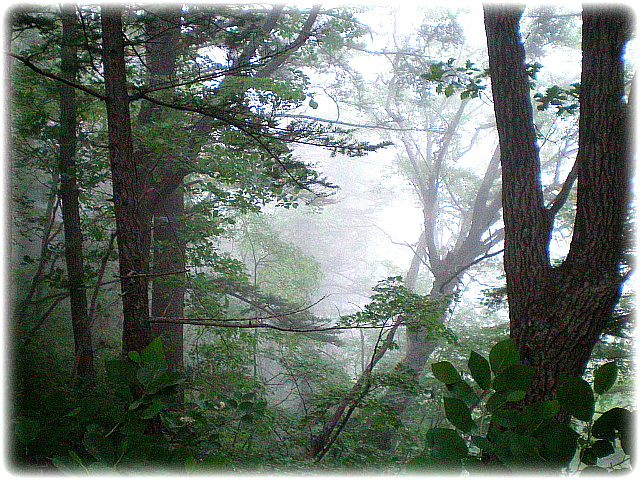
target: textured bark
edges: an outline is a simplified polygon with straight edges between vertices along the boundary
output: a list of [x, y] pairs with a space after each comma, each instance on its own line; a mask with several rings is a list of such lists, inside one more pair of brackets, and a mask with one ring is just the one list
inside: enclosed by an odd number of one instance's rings
[[506, 273], [511, 335], [517, 341], [523, 362], [536, 367], [537, 372], [526, 402], [551, 398], [561, 375], [581, 376], [595, 344], [619, 297], [622, 278], [619, 272], [621, 262], [623, 225], [628, 206], [629, 185], [628, 108], [623, 102], [622, 51], [630, 23], [628, 12], [609, 8], [585, 6], [583, 14], [583, 67], [581, 87], [579, 135], [577, 209], [569, 255], [560, 266], [550, 267], [548, 252], [553, 210], [543, 205], [530, 95], [524, 67], [524, 52], [520, 39], [518, 24], [522, 9], [493, 5], [485, 7], [485, 20], [494, 103], [502, 158], [503, 192], [503, 214], [505, 225], [504, 269]]
[[103, 58], [106, 98], [110, 162], [111, 166], [114, 204], [118, 247], [124, 322], [123, 329], [123, 351], [127, 352], [132, 350], [141, 351], [150, 341], [148, 294], [147, 278], [149, 271], [147, 234], [145, 230], [148, 223], [145, 210], [141, 202], [141, 186], [134, 157], [129, 104], [125, 69], [124, 40], [121, 21], [122, 7], [116, 4], [108, 4], [101, 7], [101, 18], [103, 34]]
[[[76, 158], [77, 136], [76, 138], [77, 122], [76, 93], [74, 88], [62, 83], [60, 95], [60, 153], [59, 158], [60, 180], [60, 193], [65, 240], [64, 246], [67, 269], [75, 353], [75, 383], [82, 388], [91, 388], [95, 379], [91, 333], [88, 312], [82, 248], [83, 237], [81, 227]], [[69, 80], [75, 82], [77, 69], [77, 40], [76, 13], [74, 4], [64, 4], [62, 8], [62, 42], [61, 65], [62, 75]]]
[[[183, 318], [184, 314], [185, 279], [185, 253], [186, 245], [183, 234], [184, 226], [184, 204], [182, 188], [177, 188], [160, 204], [154, 214], [153, 233], [153, 273], [151, 309], [152, 316]], [[150, 325], [153, 336], [162, 336], [166, 358], [170, 368], [177, 371], [183, 367], [183, 325], [177, 324], [158, 323]]]
[[[185, 244], [183, 233], [184, 198], [180, 184], [184, 173], [171, 154], [161, 158], [152, 157], [142, 145], [136, 156], [145, 167], [145, 192], [159, 192], [165, 189], [170, 190], [162, 195], [144, 196], [145, 208], [152, 214], [145, 218], [153, 223], [147, 226], [147, 230], [152, 233], [152, 252], [151, 315], [180, 318], [184, 316], [185, 275]], [[153, 88], [161, 84], [174, 74], [179, 47], [180, 27], [180, 4], [148, 8], [149, 16], [145, 20], [145, 32], [148, 38], [146, 44], [146, 65], [148, 69], [149, 85]], [[179, 324], [151, 324], [152, 337], [162, 336], [167, 365], [175, 371], [183, 367], [183, 326]], [[162, 120], [166, 112], [154, 104], [143, 101], [138, 119], [140, 124], [145, 125]]]

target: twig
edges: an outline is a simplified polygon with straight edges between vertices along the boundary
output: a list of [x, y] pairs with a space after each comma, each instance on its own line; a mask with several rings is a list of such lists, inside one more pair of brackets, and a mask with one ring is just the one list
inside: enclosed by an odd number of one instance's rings
[[38, 67], [27, 58], [13, 53], [8, 54], [20, 61], [26, 66], [38, 74], [57, 81], [82, 91], [101, 100], [106, 100], [106, 95], [78, 83], [66, 79], [50, 72], [48, 72]]
[[[347, 421], [340, 421], [347, 406], [351, 406], [361, 398], [359, 395], [363, 389], [368, 389], [369, 376], [375, 366], [378, 362], [385, 354], [393, 338], [398, 327], [405, 322], [399, 317], [391, 327], [380, 349], [377, 348], [383, 331], [381, 331], [373, 354], [369, 364], [348, 393], [343, 399], [332, 416], [325, 424], [321, 432], [316, 438], [312, 440], [311, 455], [316, 457], [316, 462], [320, 461], [328, 451], [336, 440], [337, 436], [332, 434], [340, 422], [340, 430]], [[353, 406], [347, 413], [346, 419], [348, 419], [355, 406]]]

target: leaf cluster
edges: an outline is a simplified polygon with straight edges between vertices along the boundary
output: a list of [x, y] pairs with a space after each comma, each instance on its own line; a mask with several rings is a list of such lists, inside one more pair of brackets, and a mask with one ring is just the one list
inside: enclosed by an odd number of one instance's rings
[[421, 295], [408, 290], [402, 283], [402, 277], [395, 276], [381, 281], [374, 287], [370, 302], [362, 310], [351, 315], [341, 317], [340, 324], [347, 325], [362, 325], [383, 326], [388, 325], [390, 321], [400, 320], [406, 324], [409, 329], [425, 328], [427, 338], [444, 338], [450, 342], [455, 342], [456, 336], [449, 328], [443, 325], [440, 321], [446, 308], [447, 302], [435, 300], [427, 295]]
[[[34, 453], [40, 451], [45, 457], [38, 461], [50, 459], [53, 465], [61, 471], [74, 474], [80, 472], [111, 472], [153, 467], [162, 464], [183, 467], [193, 460], [188, 447], [173, 443], [165, 433], [162, 416], [175, 405], [179, 386], [185, 381], [184, 376], [168, 370], [161, 341], [159, 337], [140, 352], [130, 352], [129, 357], [106, 361], [106, 374], [114, 389], [106, 397], [98, 396], [81, 397], [65, 408], [65, 412], [52, 418], [41, 419], [25, 416], [18, 417], [14, 431], [17, 442], [27, 451], [33, 450], [27, 457], [29, 461], [38, 460]], [[60, 439], [55, 445], [51, 444], [49, 436]]]
[[[488, 359], [472, 351], [468, 361], [469, 373], [475, 384], [475, 388], [446, 360], [431, 365], [435, 378], [445, 384], [450, 396], [444, 398], [444, 410], [447, 419], [455, 429], [438, 427], [428, 430], [425, 441], [426, 447], [423, 453], [409, 462], [409, 466], [420, 468], [440, 468], [445, 467], [472, 470], [490, 468], [517, 471], [534, 468], [555, 471], [568, 467], [578, 451], [580, 462], [588, 467], [583, 470], [602, 469], [596, 465], [599, 459], [617, 452], [617, 445], [627, 456], [632, 454], [631, 437], [632, 413], [625, 409], [616, 407], [603, 413], [594, 421], [596, 397], [609, 391], [615, 382], [617, 369], [615, 362], [606, 363], [596, 370], [592, 386], [580, 378], [564, 378], [558, 384], [556, 398], [533, 402], [521, 408], [520, 404], [533, 381], [534, 367], [521, 364], [515, 340], [509, 339], [497, 343], [491, 350]], [[582, 436], [570, 426], [559, 420], [559, 415], [568, 415], [585, 424], [586, 435]]]
[[429, 72], [419, 75], [422, 80], [436, 85], [436, 93], [450, 97], [459, 91], [461, 99], [472, 98], [478, 98], [488, 87], [486, 80], [489, 75], [488, 69], [481, 69], [476, 67], [473, 62], [468, 59], [463, 67], [455, 66], [456, 58], [450, 58], [445, 62], [437, 62], [429, 65]]
[[540, 111], [545, 111], [551, 108], [555, 108], [557, 115], [573, 115], [577, 113], [579, 106], [580, 83], [572, 83], [569, 88], [565, 88], [555, 85], [546, 89], [544, 93], [538, 93], [534, 94], [534, 100], [539, 104], [535, 107]]

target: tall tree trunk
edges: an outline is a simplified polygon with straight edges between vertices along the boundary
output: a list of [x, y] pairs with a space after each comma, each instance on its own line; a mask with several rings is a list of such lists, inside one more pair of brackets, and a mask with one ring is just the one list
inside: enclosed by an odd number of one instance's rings
[[[148, 165], [154, 164], [154, 171], [146, 174], [148, 180], [153, 177], [161, 179], [145, 188], [145, 203], [153, 215], [153, 226], [154, 258], [151, 311], [154, 316], [183, 318], [183, 303], [186, 279], [184, 273], [167, 276], [156, 276], [171, 272], [184, 272], [186, 244], [181, 233], [184, 225], [182, 218], [184, 212], [182, 184], [182, 179], [188, 172], [172, 158], [158, 159], [147, 158], [146, 152], [140, 151], [141, 159]], [[152, 20], [146, 23], [150, 40], [147, 45], [147, 61], [151, 84], [164, 80], [174, 72], [179, 45], [180, 21], [180, 7], [158, 7]], [[245, 75], [251, 60], [276, 26], [285, 5], [274, 5], [262, 25], [256, 28], [254, 37], [245, 47], [230, 69], [230, 75]], [[271, 76], [308, 39], [321, 7], [316, 4], [311, 10], [300, 33], [288, 49], [272, 58], [254, 74], [258, 77]], [[157, 323], [152, 326], [154, 335], [162, 335], [165, 341], [165, 352], [170, 366], [178, 368], [182, 367], [182, 356], [183, 326], [179, 324]], [[210, 117], [204, 117], [192, 128], [187, 149], [189, 156], [195, 157], [212, 132], [215, 122]], [[140, 124], [148, 124], [158, 119], [162, 114], [158, 107], [146, 101], [141, 108], [139, 118]], [[218, 89], [224, 89], [225, 81]]]
[[[153, 273], [151, 311], [152, 316], [183, 318], [184, 314], [185, 279], [185, 252], [186, 244], [184, 240], [184, 201], [182, 188], [178, 187], [160, 203], [154, 213], [153, 234]], [[183, 325], [179, 324], [158, 323], [151, 326], [153, 336], [162, 336], [167, 363], [172, 370], [180, 370], [183, 366]]]
[[[151, 316], [184, 318], [185, 272], [185, 243], [183, 233], [184, 198], [180, 182], [175, 189], [147, 207], [152, 216], [146, 218], [154, 224], [147, 227], [152, 233], [152, 253]], [[179, 45], [180, 25], [180, 5], [167, 5], [159, 7], [148, 7], [149, 18], [145, 19], [145, 28], [148, 38], [146, 44], [146, 63], [151, 87], [159, 85], [174, 74]], [[166, 359], [171, 370], [180, 370], [183, 365], [183, 324], [158, 323], [150, 325], [153, 337], [162, 336]], [[159, 176], [161, 181], [179, 174], [181, 169], [172, 155], [161, 158], [154, 158], [141, 146], [138, 156], [143, 164], [149, 169], [147, 177], [148, 181]], [[143, 101], [138, 119], [141, 125], [149, 125], [162, 119], [166, 112], [149, 102]]]
[[101, 18], [103, 34], [103, 57], [107, 114], [109, 147], [117, 237], [124, 321], [123, 332], [123, 351], [141, 351], [150, 341], [148, 294], [148, 244], [145, 240], [148, 236], [148, 215], [141, 202], [141, 185], [134, 156], [125, 66], [124, 39], [122, 28], [122, 6], [115, 4], [103, 4], [101, 8]]
[[506, 273], [511, 335], [518, 343], [522, 361], [537, 368], [533, 385], [527, 396], [526, 402], [552, 398], [561, 375], [582, 376], [592, 350], [619, 297], [622, 278], [620, 271], [623, 237], [622, 232], [628, 206], [629, 186], [629, 114], [623, 101], [624, 89], [621, 56], [631, 22], [628, 12], [609, 7], [583, 7], [583, 56], [580, 103], [577, 209], [569, 255], [560, 266], [552, 267], [549, 262], [549, 243], [554, 210], [543, 205], [538, 153], [533, 122], [529, 88], [524, 65], [524, 53], [518, 29], [522, 8], [487, 5], [484, 10], [494, 104], [502, 158], [503, 192], [503, 212], [505, 227], [504, 269]]
[[[67, 268], [75, 352], [75, 383], [82, 388], [91, 388], [95, 379], [93, 360], [92, 340], [88, 313], [82, 249], [83, 238], [80, 219], [79, 196], [77, 181], [76, 148], [77, 142], [76, 132], [77, 126], [76, 93], [73, 87], [62, 83], [60, 95], [60, 154], [59, 158], [60, 180], [60, 193], [65, 239], [65, 256]], [[63, 77], [75, 83], [77, 72], [77, 29], [75, 4], [63, 4], [62, 9], [62, 45], [61, 68]]]

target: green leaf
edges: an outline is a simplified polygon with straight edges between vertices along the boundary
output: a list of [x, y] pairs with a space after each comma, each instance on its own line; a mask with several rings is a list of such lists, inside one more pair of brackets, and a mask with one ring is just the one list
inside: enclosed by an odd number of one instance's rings
[[482, 390], [488, 390], [491, 385], [491, 370], [489, 362], [484, 357], [473, 351], [472, 350], [468, 362], [468, 367], [473, 379]]
[[560, 405], [561, 409], [578, 419], [584, 421], [590, 421], [593, 417], [595, 406], [594, 394], [589, 384], [584, 379], [578, 378], [569, 378], [559, 382], [556, 395]]
[[513, 364], [509, 366], [509, 368], [505, 369], [494, 378], [493, 383], [493, 389], [497, 391], [527, 391], [532, 383], [535, 370], [535, 368], [530, 366], [519, 364]]
[[454, 85], [450, 83], [445, 89], [444, 92], [446, 98], [450, 97], [455, 93], [455, 89]]
[[469, 406], [476, 404], [478, 400], [478, 397], [471, 386], [463, 380], [461, 381], [446, 385], [447, 389], [454, 397], [459, 399], [465, 402]]
[[521, 424], [521, 415], [519, 411], [515, 409], [500, 409], [492, 413], [492, 420], [498, 425], [502, 427], [508, 428], [512, 428], [516, 427]]
[[556, 400], [543, 400], [528, 405], [520, 412], [518, 420], [518, 431], [528, 433], [536, 430], [547, 421], [552, 419], [560, 411], [559, 402]]
[[144, 394], [151, 395], [157, 393], [165, 388], [177, 385], [182, 383], [186, 380], [179, 373], [170, 371], [158, 366], [157, 364], [146, 364], [139, 369], [137, 375], [140, 382], [144, 387]]
[[138, 364], [142, 362], [142, 360], [140, 357], [140, 353], [135, 351], [136, 350], [132, 350], [128, 352], [127, 353], [127, 357], [133, 362], [138, 363]]
[[465, 459], [468, 455], [468, 448], [465, 441], [455, 430], [446, 428], [435, 427], [428, 430], [425, 437], [425, 442], [429, 456], [446, 464], [459, 464], [461, 460]]
[[516, 402], [520, 401], [524, 399], [526, 395], [526, 391], [520, 390], [516, 390], [512, 391], [505, 392], [507, 393], [506, 400], [509, 402]]
[[625, 453], [630, 454], [633, 450], [633, 442], [634, 436], [633, 425], [633, 414], [624, 408], [614, 407], [604, 413], [594, 421], [591, 431], [593, 437], [610, 441], [614, 441], [617, 434], [619, 434], [622, 448]]
[[82, 443], [85, 448], [96, 460], [111, 464], [115, 461], [115, 449], [109, 438], [107, 438], [101, 433], [89, 431], [83, 437]]
[[127, 355], [129, 359], [137, 364], [140, 364], [142, 361], [141, 357], [139, 352], [132, 350], [127, 353]]
[[123, 357], [112, 360], [105, 361], [105, 367], [107, 376], [112, 382], [120, 384], [137, 384], [136, 375], [136, 370], [134, 364], [130, 361]]
[[462, 381], [459, 373], [451, 363], [446, 361], [436, 362], [431, 365], [431, 369], [436, 379], [446, 384], [451, 384]]
[[493, 413], [504, 407], [509, 400], [509, 396], [513, 393], [512, 392], [502, 391], [495, 392], [486, 400], [485, 407], [489, 412]]
[[520, 359], [515, 339], [509, 338], [497, 343], [491, 350], [489, 356], [489, 360], [491, 368], [495, 375], [498, 375], [510, 366], [520, 364]]
[[318, 102], [312, 99], [310, 99], [309, 102], [309, 106], [313, 109], [317, 109], [319, 106]]
[[74, 451], [68, 450], [69, 455], [65, 456], [57, 456], [53, 458], [52, 462], [55, 467], [61, 472], [68, 475], [76, 475], [79, 473], [79, 469], [84, 469], [86, 472], [86, 468], [83, 464], [82, 461], [78, 455]]
[[452, 425], [466, 433], [468, 433], [477, 426], [472, 419], [470, 410], [462, 400], [456, 398], [444, 397], [444, 408], [446, 417]]
[[521, 411], [521, 424], [532, 429], [535, 428], [545, 420], [551, 419], [560, 411], [560, 406], [558, 400], [542, 400], [528, 405]]
[[546, 420], [533, 434], [536, 438], [540, 439], [542, 443], [541, 454], [548, 462], [556, 466], [561, 467], [568, 465], [574, 456], [578, 445], [577, 440], [579, 436], [576, 432], [567, 425], [551, 420]]
[[615, 361], [613, 361], [604, 364], [597, 368], [594, 374], [593, 390], [598, 394], [602, 394], [608, 391], [613, 385], [617, 377], [617, 365]]
[[525, 435], [513, 434], [510, 439], [509, 444], [509, 448], [513, 457], [513, 463], [517, 465], [528, 466], [541, 463], [539, 462], [543, 459], [539, 453], [542, 446], [542, 442], [539, 439]]
[[155, 362], [157, 363], [166, 365], [166, 361], [161, 337], [157, 337], [144, 348], [140, 354], [142, 362], [147, 363]]
[[154, 417], [160, 413], [167, 405], [159, 399], [155, 399], [140, 415], [140, 419], [149, 419]]
[[590, 447], [598, 458], [605, 457], [614, 453], [615, 453], [614, 447], [610, 441], [600, 439], [595, 441], [591, 447]]

